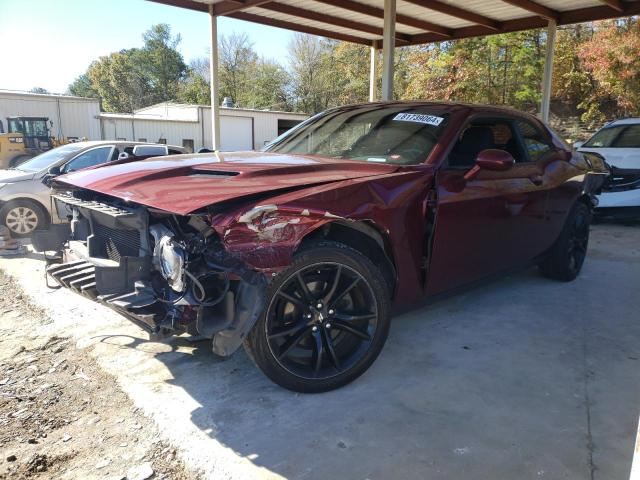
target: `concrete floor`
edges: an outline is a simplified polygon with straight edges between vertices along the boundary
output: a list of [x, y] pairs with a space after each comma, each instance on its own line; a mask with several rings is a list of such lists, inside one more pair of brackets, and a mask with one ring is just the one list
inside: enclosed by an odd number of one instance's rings
[[582, 275], [573, 283], [558, 283], [541, 278], [535, 269], [504, 278], [473, 291], [395, 318], [387, 345], [373, 367], [356, 382], [340, 390], [320, 395], [297, 395], [273, 385], [251, 364], [242, 350], [226, 362], [215, 361], [205, 342], [193, 345], [182, 338], [166, 344], [148, 342], [140, 330], [111, 311], [64, 290], [46, 291], [39, 254], [20, 259], [0, 259], [0, 268], [15, 276], [35, 299], [50, 310], [53, 320], [33, 335], [60, 333], [75, 335], [79, 346], [89, 348], [105, 369], [115, 375], [122, 387], [180, 450], [188, 464], [210, 478], [375, 479], [627, 479], [631, 468], [640, 402], [640, 228], [598, 224], [593, 227], [590, 251]]

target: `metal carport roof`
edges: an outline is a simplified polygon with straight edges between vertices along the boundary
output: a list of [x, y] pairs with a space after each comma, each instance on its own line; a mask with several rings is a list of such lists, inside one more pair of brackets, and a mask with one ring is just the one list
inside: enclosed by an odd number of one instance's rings
[[[633, 0], [425, 0], [396, 0], [396, 46], [402, 46], [546, 27], [550, 19], [561, 25], [640, 14], [640, 1]], [[160, 3], [209, 13], [209, 5], [213, 4], [213, 14], [331, 38], [369, 45], [375, 45], [383, 39], [384, 0], [199, 0], [150, 0]]]
[[375, 99], [375, 69], [378, 49], [382, 49], [383, 64], [381, 96], [383, 100], [391, 100], [393, 85], [394, 51], [396, 46], [412, 45], [548, 27], [546, 56], [542, 89], [541, 118], [548, 121], [556, 26], [640, 14], [640, 0], [148, 0], [155, 2], [209, 13], [211, 20], [211, 89], [213, 144], [214, 149], [219, 145], [218, 104], [218, 77], [217, 18], [223, 16], [320, 36], [371, 46], [370, 101]]

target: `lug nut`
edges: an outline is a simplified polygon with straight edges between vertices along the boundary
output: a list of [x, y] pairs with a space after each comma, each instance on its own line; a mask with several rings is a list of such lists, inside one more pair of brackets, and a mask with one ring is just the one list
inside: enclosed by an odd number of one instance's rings
[[333, 315], [335, 313], [333, 309], [331, 309], [327, 312], [331, 315]]
[[317, 308], [322, 308], [322, 303], [318, 303], [317, 306]]
[[312, 317], [312, 313], [311, 315], [310, 313], [306, 315], [306, 318], [311, 319]]
[[325, 326], [328, 330], [329, 329], [331, 328], [331, 324], [330, 323], [326, 323]]
[[318, 328], [317, 326], [313, 326], [312, 329], [313, 332], [317, 332]]

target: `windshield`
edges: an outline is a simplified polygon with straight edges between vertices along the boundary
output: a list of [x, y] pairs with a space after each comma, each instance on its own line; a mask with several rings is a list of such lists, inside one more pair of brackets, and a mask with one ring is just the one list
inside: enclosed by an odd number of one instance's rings
[[604, 128], [599, 131], [583, 145], [584, 147], [607, 148], [640, 148], [640, 124], [628, 124], [626, 125], [621, 125]]
[[448, 116], [430, 112], [429, 107], [387, 106], [371, 105], [330, 111], [314, 117], [284, 134], [264, 149], [269, 152], [299, 154], [309, 154], [363, 161], [410, 165], [424, 162], [437, 142]]
[[55, 148], [37, 156], [17, 166], [16, 169], [23, 171], [32, 172], [40, 171], [46, 169], [60, 161], [66, 159], [70, 154], [80, 150], [85, 146], [77, 144], [68, 144]]

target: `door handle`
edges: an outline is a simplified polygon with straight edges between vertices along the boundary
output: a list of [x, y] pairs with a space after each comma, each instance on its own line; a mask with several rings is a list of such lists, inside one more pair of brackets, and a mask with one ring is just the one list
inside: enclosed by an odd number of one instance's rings
[[539, 186], [543, 184], [543, 177], [539, 175], [536, 175], [529, 177], [529, 179], [534, 185]]

